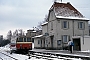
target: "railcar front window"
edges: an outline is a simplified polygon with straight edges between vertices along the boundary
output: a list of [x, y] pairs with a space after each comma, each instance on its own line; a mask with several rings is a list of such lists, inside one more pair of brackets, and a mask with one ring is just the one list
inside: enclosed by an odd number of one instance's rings
[[18, 42], [23, 42], [23, 38], [19, 38]]
[[31, 39], [29, 38], [27, 38], [27, 42], [31, 42]]

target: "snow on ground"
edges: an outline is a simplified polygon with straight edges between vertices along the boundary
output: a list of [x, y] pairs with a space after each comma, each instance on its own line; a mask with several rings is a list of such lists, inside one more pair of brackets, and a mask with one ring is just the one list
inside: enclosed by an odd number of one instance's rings
[[3, 47], [0, 47], [0, 52], [6, 51], [10, 51], [11, 49], [10, 50], [10, 45], [9, 44]]
[[80, 51], [83, 52], [90, 52], [90, 50], [86, 50], [88, 51]]
[[34, 43], [32, 43], [32, 47], [34, 50]]
[[[3, 47], [0, 47], [0, 52], [5, 53], [5, 54], [8, 54], [9, 56], [11, 56], [19, 60], [47, 60], [47, 59], [43, 59], [43, 58], [37, 59], [36, 57], [32, 57], [31, 59], [28, 59], [29, 57], [25, 55], [21, 55], [21, 54], [15, 54], [15, 53], [10, 54], [8, 51], [10, 51], [11, 49], [9, 48], [10, 46], [9, 44]], [[71, 60], [81, 60], [81, 59], [76, 59], [76, 58], [66, 58], [66, 59], [71, 59]], [[64, 59], [53, 58], [52, 60], [64, 60]], [[3, 56], [3, 57], [5, 60], [12, 60]], [[31, 45], [33, 46], [34, 49], [34, 44]], [[1, 55], [0, 57], [2, 57]], [[48, 58], [49, 59], [49, 58]]]

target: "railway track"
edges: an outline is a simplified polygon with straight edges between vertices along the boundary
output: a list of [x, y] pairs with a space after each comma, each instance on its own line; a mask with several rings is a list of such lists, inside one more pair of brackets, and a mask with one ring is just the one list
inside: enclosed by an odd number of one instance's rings
[[0, 52], [0, 60], [19, 60], [7, 54]]
[[33, 59], [33, 58], [37, 59], [41, 59], [44, 60], [42, 59], [53, 60], [79, 60], [79, 58], [75, 58], [67, 57], [57, 56], [52, 54], [48, 54], [36, 53], [32, 53], [34, 54], [29, 54], [29, 59]]

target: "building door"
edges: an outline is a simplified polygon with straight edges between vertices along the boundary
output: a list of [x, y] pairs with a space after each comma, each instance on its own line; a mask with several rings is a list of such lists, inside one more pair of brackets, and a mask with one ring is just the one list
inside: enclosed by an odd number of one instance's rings
[[81, 51], [81, 47], [80, 38], [75, 38], [73, 39], [74, 47], [73, 46], [74, 50], [79, 51]]
[[51, 40], [51, 48], [53, 48], [53, 37], [55, 36], [50, 36]]

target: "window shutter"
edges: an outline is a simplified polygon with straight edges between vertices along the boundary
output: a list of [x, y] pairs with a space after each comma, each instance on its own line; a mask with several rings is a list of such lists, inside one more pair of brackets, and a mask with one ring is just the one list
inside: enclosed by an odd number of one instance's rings
[[70, 39], [70, 35], [68, 35], [68, 42]]
[[61, 38], [63, 44], [63, 35], [61, 35]]
[[78, 23], [78, 30], [79, 28], [79, 21]]
[[63, 29], [63, 21], [61, 21], [61, 29]]
[[61, 42], [62, 48], [63, 50], [63, 44], [64, 46], [63, 39], [63, 35], [61, 35], [61, 40], [62, 38]]
[[68, 22], [68, 30], [69, 28], [69, 20]]
[[83, 29], [85, 29], [85, 23], [83, 21]]

